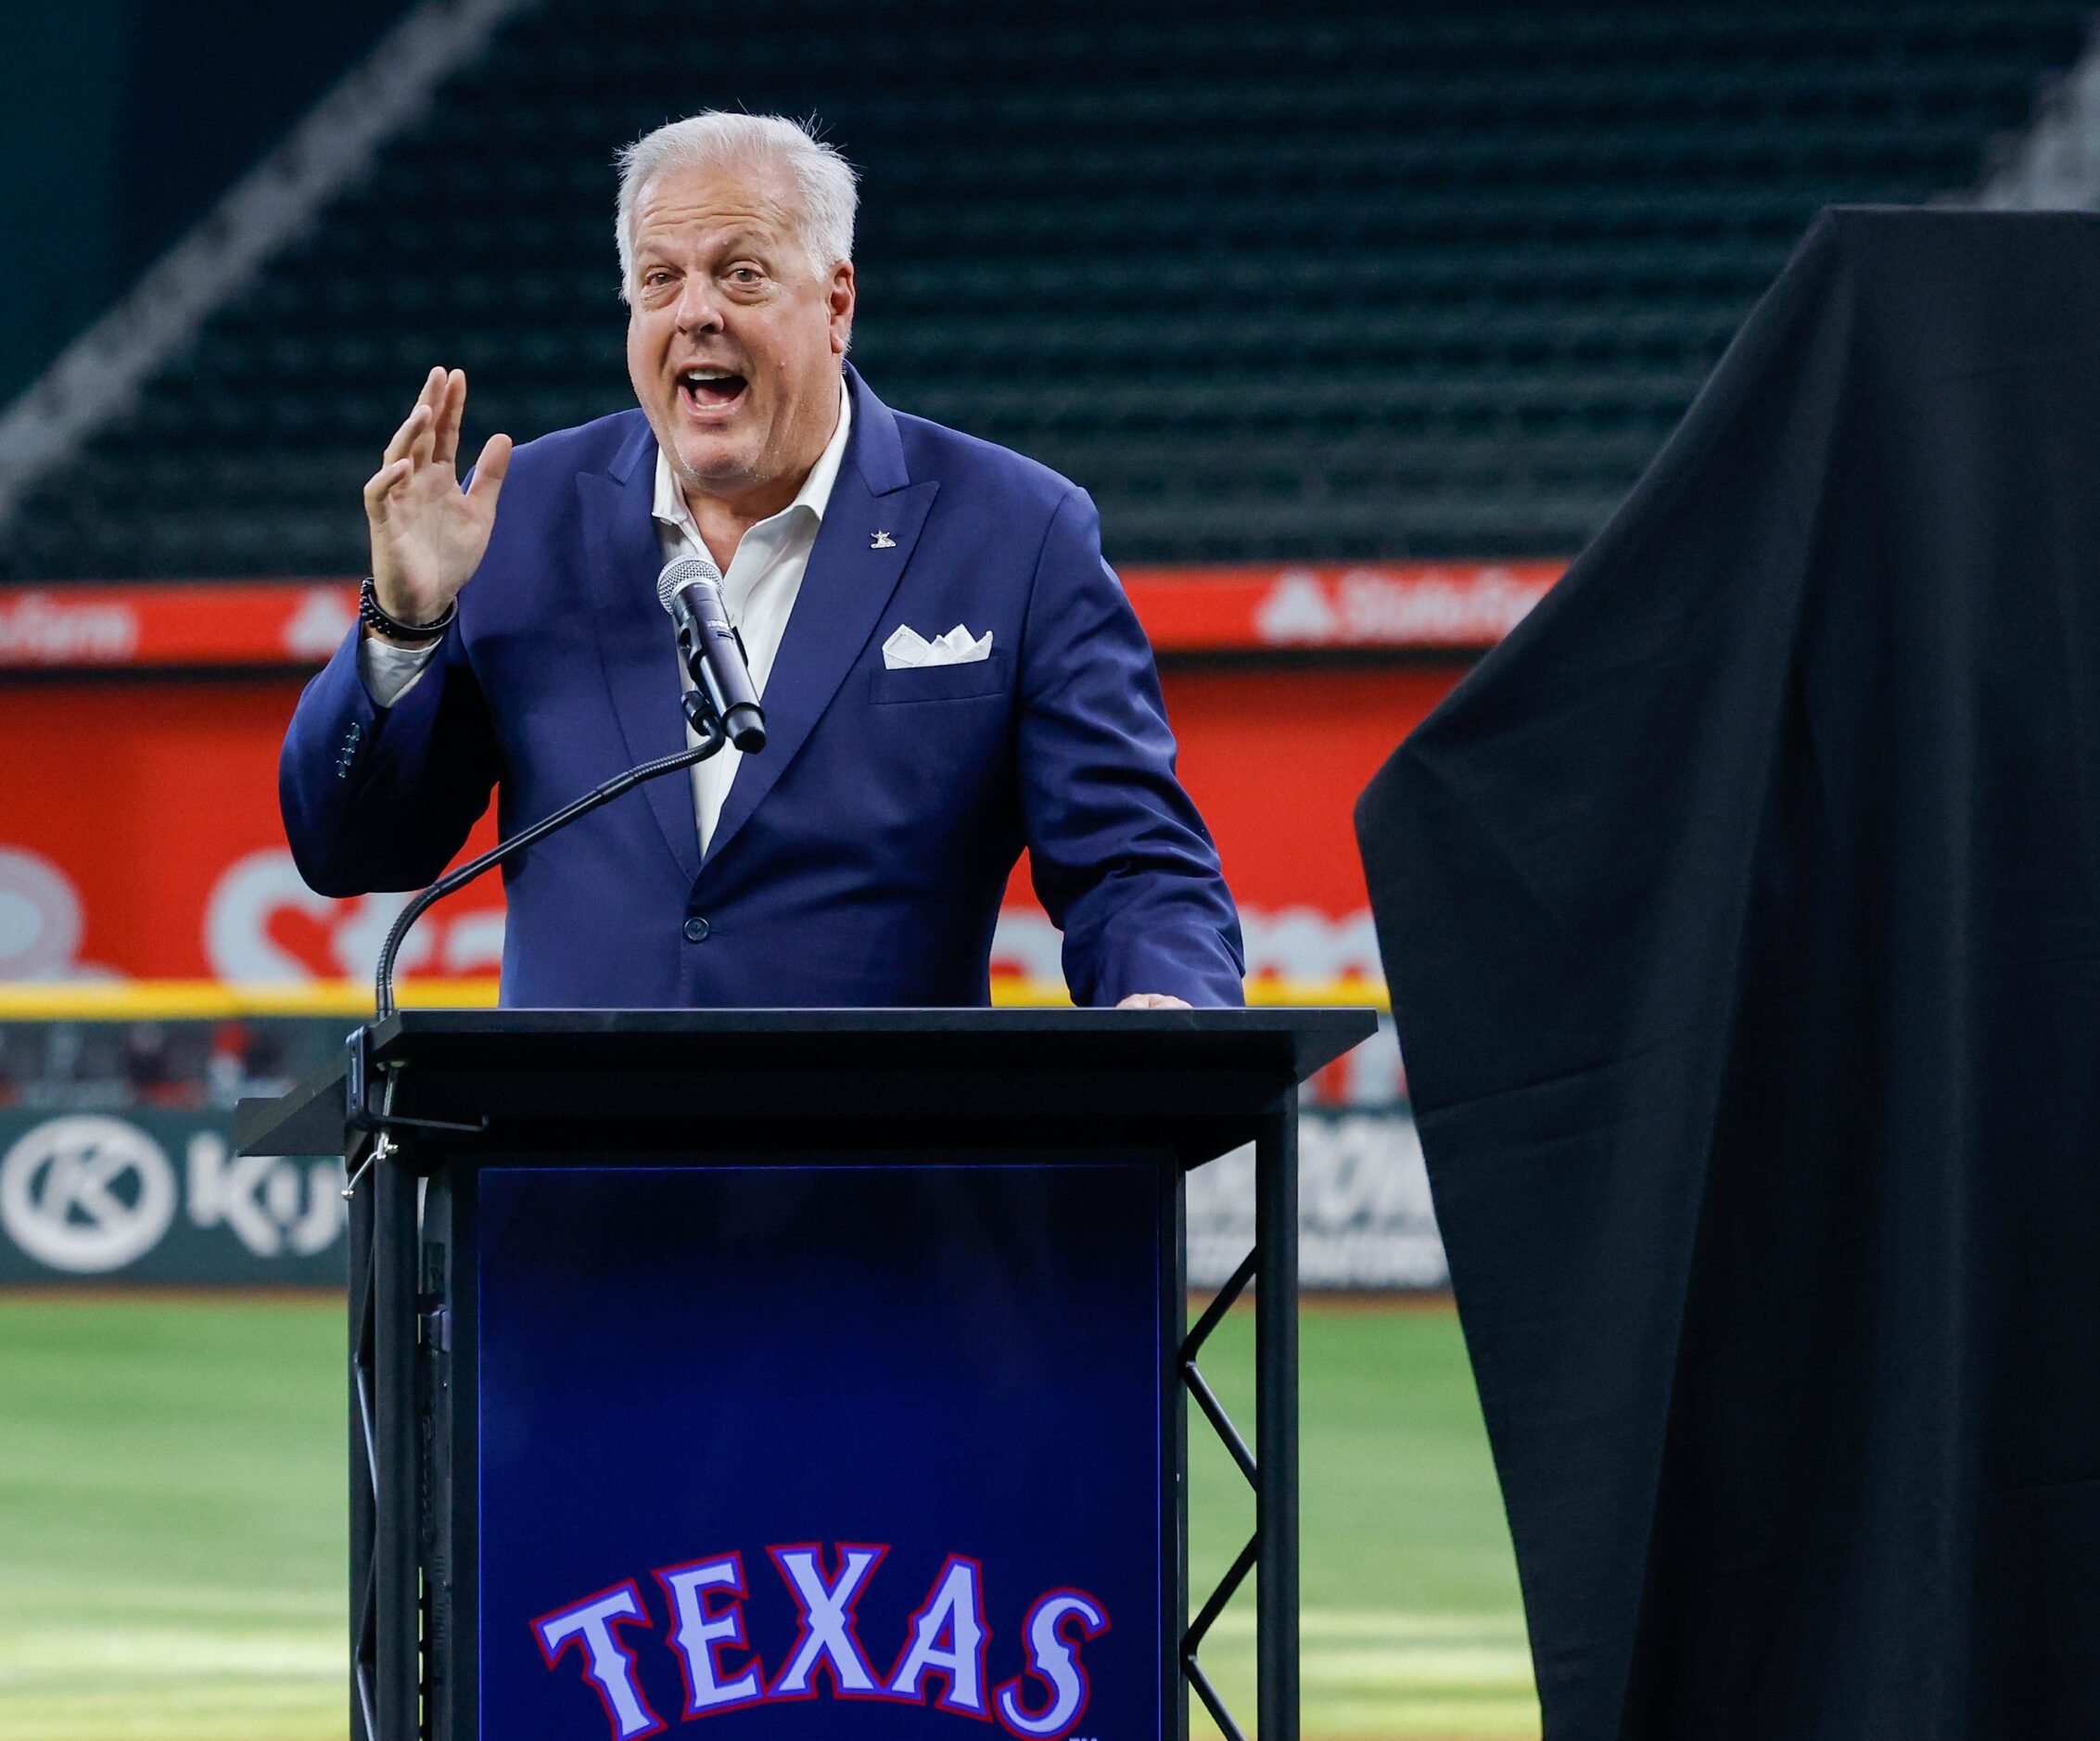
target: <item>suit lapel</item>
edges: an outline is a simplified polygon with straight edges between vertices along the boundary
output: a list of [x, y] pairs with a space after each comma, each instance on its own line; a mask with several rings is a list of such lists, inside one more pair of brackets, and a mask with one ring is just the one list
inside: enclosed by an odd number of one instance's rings
[[[707, 863], [715, 861], [795, 758], [873, 633], [910, 561], [939, 484], [910, 482], [894, 417], [848, 366], [854, 421], [845, 456], [762, 699], [768, 729], [767, 748], [741, 762], [710, 840]], [[877, 534], [887, 535], [882, 549], [873, 547]]]
[[[577, 479], [584, 549], [584, 574], [606, 683], [630, 765], [677, 753], [686, 743], [675, 641], [669, 621], [656, 600], [653, 581], [662, 561], [653, 514], [655, 442], [643, 422], [605, 474], [584, 474]], [[700, 866], [692, 780], [666, 776], [642, 787], [667, 845], [688, 883], [697, 877]]]

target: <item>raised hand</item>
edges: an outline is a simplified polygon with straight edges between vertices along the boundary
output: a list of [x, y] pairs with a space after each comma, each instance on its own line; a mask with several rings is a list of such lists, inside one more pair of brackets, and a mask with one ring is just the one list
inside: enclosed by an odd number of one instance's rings
[[460, 489], [455, 465], [467, 383], [463, 370], [432, 369], [414, 407], [386, 448], [380, 468], [363, 489], [370, 533], [372, 571], [379, 604], [389, 616], [410, 624], [425, 624], [439, 618], [479, 565], [492, 529], [498, 497], [513, 448], [508, 435], [492, 434], [482, 450], [470, 488]]

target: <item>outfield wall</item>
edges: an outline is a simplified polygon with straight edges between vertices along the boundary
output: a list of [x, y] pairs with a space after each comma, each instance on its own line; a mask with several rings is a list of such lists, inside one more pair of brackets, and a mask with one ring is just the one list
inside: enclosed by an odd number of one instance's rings
[[[243, 1159], [232, 1153], [232, 1103], [243, 1094], [273, 1093], [329, 1057], [352, 1018], [336, 1016], [0, 1022], [0, 1285], [340, 1285], [344, 1272], [343, 1167], [337, 1158]], [[1300, 1132], [1302, 1277], [1306, 1288], [1387, 1290], [1439, 1288], [1446, 1278], [1414, 1125], [1405, 1101], [1394, 1098], [1389, 1028], [1309, 1085]], [[1191, 1175], [1187, 1205], [1190, 1282], [1203, 1287], [1222, 1283], [1254, 1242], [1252, 1149], [1224, 1157]]]
[[[301, 685], [348, 629], [355, 590], [337, 580], [0, 589], [0, 1283], [335, 1283], [342, 1269], [339, 1169], [330, 1161], [242, 1162], [230, 1156], [231, 1108], [237, 1094], [272, 1092], [320, 1064], [364, 1009], [375, 958], [405, 895], [330, 900], [305, 888], [285, 847], [274, 787], [278, 746]], [[1242, 916], [1251, 1000], [1382, 1005], [1381, 974], [1350, 820], [1354, 798], [1397, 743], [1537, 598], [1557, 566], [1476, 564], [1135, 571], [1127, 590], [1157, 650], [1184, 780], [1211, 827]], [[1304, 1279], [1311, 1287], [1406, 1289], [1440, 1287], [1445, 1270], [1391, 1027], [1311, 1084], [1301, 1140]], [[500, 881], [488, 878], [420, 922], [402, 959], [404, 1002], [491, 1003], [505, 921]], [[1012, 880], [994, 943], [992, 997], [1004, 1006], [1063, 1001], [1060, 934], [1033, 897], [1025, 860]], [[1223, 1281], [1252, 1243], [1253, 1210], [1246, 1159], [1228, 1157], [1192, 1176], [1188, 1212], [1192, 1280]], [[486, 816], [464, 853], [492, 844], [493, 818]]]
[[[0, 982], [183, 981], [311, 985], [339, 978], [366, 981], [402, 895], [331, 901], [305, 888], [285, 845], [275, 788], [278, 748], [303, 681], [337, 645], [352, 617], [354, 590], [337, 582], [258, 581], [0, 590]], [[1354, 799], [1394, 747], [1546, 587], [1553, 564], [1139, 570], [1127, 591], [1157, 649], [1183, 779], [1211, 828], [1242, 914], [1251, 983], [1290, 982], [1328, 1000], [1377, 998], [1381, 975], [1350, 821]], [[492, 877], [447, 902], [416, 927], [401, 964], [404, 978], [490, 976], [500, 963], [504, 920], [501, 883]], [[1025, 860], [1009, 886], [994, 952], [994, 975], [1023, 1000], [1061, 997], [1060, 937], [1033, 896]], [[463, 849], [471, 855], [493, 843], [490, 814]]]

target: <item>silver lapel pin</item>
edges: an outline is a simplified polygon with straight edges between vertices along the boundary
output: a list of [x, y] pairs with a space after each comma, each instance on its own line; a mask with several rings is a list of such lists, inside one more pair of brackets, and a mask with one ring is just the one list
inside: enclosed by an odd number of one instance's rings
[[886, 530], [878, 530], [872, 535], [871, 549], [885, 550], [897, 548], [896, 542]]

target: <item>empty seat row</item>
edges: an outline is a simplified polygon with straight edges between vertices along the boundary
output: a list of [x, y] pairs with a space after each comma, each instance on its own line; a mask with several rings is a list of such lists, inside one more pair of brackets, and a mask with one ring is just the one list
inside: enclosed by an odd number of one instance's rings
[[976, 0], [784, 0], [732, 28], [685, 0], [546, 0], [527, 9], [172, 358], [130, 409], [41, 485], [0, 532], [0, 579], [358, 572], [364, 558], [357, 492], [430, 363], [465, 366], [474, 381], [466, 447], [500, 426], [522, 439], [629, 406], [611, 219], [614, 148], [669, 116], [710, 104], [816, 115], [864, 174], [856, 360], [892, 403], [1033, 453], [1096, 494], [1112, 556], [1129, 562], [1567, 554], [1623, 498], [1821, 204], [1932, 198], [1968, 185], [2085, 43], [2088, 11], [2053, 0], [1903, 0], [1731, 8], [1476, 0], [1461, 8], [1312, 0], [1285, 10], [1252, 0], [1070, 0], [1050, 13], [987, 10]]

